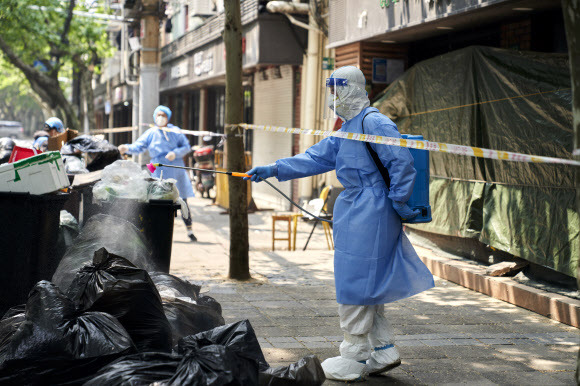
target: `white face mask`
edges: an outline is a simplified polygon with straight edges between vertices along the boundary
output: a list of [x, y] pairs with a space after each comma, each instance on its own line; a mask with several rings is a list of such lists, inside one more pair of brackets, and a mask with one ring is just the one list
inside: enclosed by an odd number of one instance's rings
[[159, 115], [158, 115], [155, 120], [156, 123], [158, 127], [164, 127], [167, 125], [168, 121], [168, 120], [165, 116]]

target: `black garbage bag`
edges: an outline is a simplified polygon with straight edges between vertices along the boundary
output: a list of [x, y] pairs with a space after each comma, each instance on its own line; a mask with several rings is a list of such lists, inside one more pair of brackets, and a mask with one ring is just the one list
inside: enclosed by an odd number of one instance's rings
[[326, 378], [319, 359], [314, 355], [309, 355], [290, 365], [273, 368], [260, 372], [259, 379], [259, 386], [319, 386], [323, 384]]
[[100, 386], [104, 385], [111, 386], [142, 385], [149, 385], [156, 382], [163, 384], [163, 381], [167, 381], [175, 374], [182, 359], [179, 355], [164, 353], [149, 352], [129, 355], [119, 359], [102, 368], [92, 379], [83, 384], [86, 386]]
[[81, 268], [69, 289], [68, 294], [79, 310], [107, 312], [117, 318], [127, 331], [140, 352], [151, 351], [170, 352], [172, 339], [171, 327], [164, 313], [160, 296], [148, 274], [145, 270], [136, 267], [124, 258], [109, 253], [104, 247], [94, 253], [93, 265]]
[[148, 271], [155, 271], [155, 266], [151, 259], [151, 248], [141, 232], [131, 223], [120, 218], [102, 214], [98, 214], [93, 216], [87, 221], [78, 235], [61, 260], [52, 278], [53, 283], [66, 292], [79, 270], [84, 266], [91, 264], [95, 252], [101, 248], [106, 248], [109, 252], [127, 259], [134, 265]]
[[199, 305], [194, 303], [175, 298], [171, 299], [167, 299], [162, 297], [163, 301], [163, 309], [172, 329], [173, 345], [176, 345], [181, 338], [192, 335], [221, 326], [225, 324], [224, 318], [213, 309], [206, 306]]
[[8, 343], [21, 324], [25, 321], [25, 305], [21, 305], [19, 306], [13, 307], [6, 312], [0, 321], [0, 364], [4, 362], [6, 354], [8, 347]]
[[213, 309], [217, 313], [222, 316], [222, 308], [220, 303], [218, 302], [212, 297], [208, 295], [202, 295], [204, 294], [198, 296], [197, 303], [198, 305], [207, 307]]
[[8, 137], [2, 137], [4, 138], [0, 138], [0, 164], [3, 164], [8, 162], [11, 154], [15, 145], [15, 143], [13, 139]]
[[108, 314], [100, 312], [77, 312], [72, 301], [68, 298], [54, 285], [47, 281], [41, 281], [31, 290], [26, 306], [25, 320], [18, 326], [17, 331], [5, 343], [6, 351], [5, 360], [0, 366], [0, 384], [49, 384], [77, 383], [81, 382], [107, 364], [120, 357], [134, 352], [135, 348], [127, 332], [115, 318]]
[[106, 140], [94, 136], [86, 135], [81, 135], [72, 139], [62, 146], [61, 153], [67, 155], [71, 155], [80, 152], [89, 154], [89, 161], [86, 167], [90, 172], [103, 169], [117, 160], [121, 159], [120, 153], [117, 147], [113, 145]]
[[[215, 328], [211, 330], [183, 338], [178, 342], [178, 352], [185, 357], [176, 374], [169, 383], [177, 384], [191, 379], [191, 384], [226, 385], [258, 385], [258, 371], [269, 367], [264, 357], [252, 326], [248, 320], [244, 320], [235, 323]], [[195, 383], [194, 379], [200, 379], [206, 382]]]
[[162, 272], [150, 272], [150, 276], [160, 294], [169, 292], [173, 293], [173, 297], [178, 298], [189, 298], [195, 301], [197, 301], [201, 287], [173, 275]]
[[247, 386], [257, 385], [258, 379], [257, 363], [251, 361], [245, 358], [241, 358], [234, 352], [221, 345], [207, 345], [187, 352], [175, 373], [165, 384], [172, 386], [186, 385], [199, 386], [219, 386], [234, 385]]

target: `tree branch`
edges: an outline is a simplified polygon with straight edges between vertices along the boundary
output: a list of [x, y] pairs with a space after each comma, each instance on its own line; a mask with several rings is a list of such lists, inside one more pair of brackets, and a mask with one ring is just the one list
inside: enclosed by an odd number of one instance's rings
[[65, 46], [69, 44], [68, 36], [73, 16], [73, 12], [75, 5], [76, 0], [70, 0], [68, 9], [68, 13], [64, 23], [63, 30], [61, 34], [61, 44], [65, 45]]

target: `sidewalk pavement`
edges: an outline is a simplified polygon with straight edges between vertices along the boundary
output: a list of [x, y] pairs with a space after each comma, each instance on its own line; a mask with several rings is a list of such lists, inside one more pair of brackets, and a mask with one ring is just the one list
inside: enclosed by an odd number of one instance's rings
[[[189, 242], [182, 222], [176, 219], [171, 267], [171, 273], [202, 285], [202, 290], [221, 303], [226, 324], [248, 318], [256, 332], [267, 361], [273, 366], [288, 365], [307, 355], [315, 354], [322, 360], [339, 355], [338, 348], [342, 339], [337, 312], [333, 274], [333, 253], [328, 250], [321, 225], [316, 229], [307, 250], [301, 251], [312, 227], [311, 223], [298, 223], [297, 251], [287, 251], [287, 242], [276, 241], [281, 250], [271, 251], [271, 211], [260, 211], [249, 215], [250, 265], [252, 281], [238, 282], [227, 279], [229, 247], [229, 218], [222, 208], [212, 205], [209, 199], [193, 198], [190, 203], [194, 219], [194, 231], [199, 241], [194, 243]], [[380, 376], [374, 376], [359, 384], [378, 385], [389, 383], [414, 385], [425, 384], [575, 385], [575, 371], [580, 335], [578, 329], [436, 277], [436, 287], [420, 294], [385, 306], [385, 314], [395, 328], [397, 345], [401, 353], [402, 366]], [[324, 385], [337, 385], [342, 383], [327, 380]]]

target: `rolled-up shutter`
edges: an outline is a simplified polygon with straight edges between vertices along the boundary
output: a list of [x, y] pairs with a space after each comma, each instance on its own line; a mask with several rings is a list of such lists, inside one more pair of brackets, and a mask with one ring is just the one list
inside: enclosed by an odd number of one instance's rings
[[[257, 71], [254, 76], [254, 123], [260, 125], [268, 125], [288, 127], [292, 127], [294, 115], [294, 79], [292, 66], [287, 65]], [[293, 135], [283, 133], [273, 133], [256, 130], [253, 135], [253, 142], [252, 157], [254, 166], [264, 165], [272, 163], [278, 159], [292, 156]], [[252, 195], [258, 207], [272, 207], [286, 210], [290, 208], [290, 204], [267, 184], [253, 184], [252, 189]], [[279, 183], [274, 177], [271, 182], [290, 197], [291, 191], [290, 182]]]

